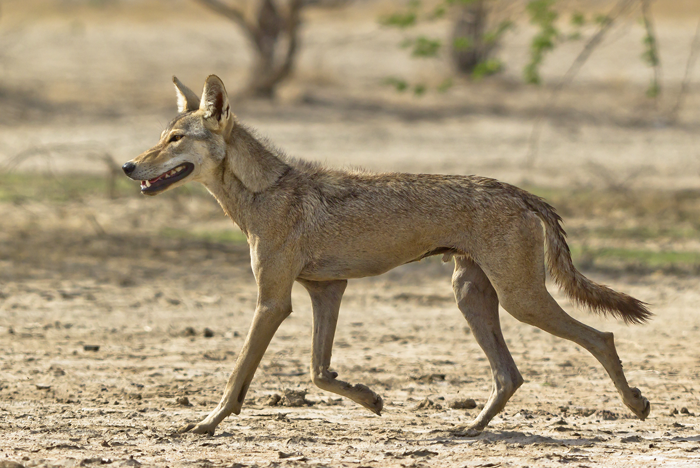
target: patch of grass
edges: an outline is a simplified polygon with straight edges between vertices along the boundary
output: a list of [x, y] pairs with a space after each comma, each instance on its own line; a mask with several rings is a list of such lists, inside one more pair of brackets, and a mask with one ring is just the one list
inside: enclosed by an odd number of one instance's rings
[[212, 230], [192, 231], [184, 229], [170, 228], [165, 228], [160, 231], [161, 236], [178, 239], [187, 239], [200, 240], [217, 243], [245, 244], [247, 243], [247, 239], [241, 231], [233, 230]]
[[[44, 174], [10, 173], [2, 173], [0, 177], [0, 202], [19, 202], [27, 200], [54, 202], [62, 202], [96, 195], [109, 196], [110, 187], [108, 181], [105, 177], [84, 175], [62, 176], [56, 176]], [[122, 180], [115, 180], [114, 189], [116, 195], [125, 195], [128, 190], [139, 190], [125, 178]]]
[[[93, 197], [114, 198], [140, 195], [140, 189], [138, 183], [123, 176], [112, 178], [106, 175], [68, 174], [51, 174], [12, 172], [10, 173], [0, 173], [0, 202], [7, 202], [16, 203], [30, 200], [34, 201], [56, 203], [75, 201]], [[177, 189], [180, 193], [199, 194], [206, 195], [206, 190], [195, 184], [189, 184]], [[160, 196], [174, 196], [172, 191]]]
[[700, 238], [700, 190], [690, 190], [667, 191], [663, 190], [625, 190], [617, 188], [605, 189], [583, 188], [565, 189], [525, 186], [527, 190], [543, 198], [559, 212], [566, 221], [576, 217], [595, 220], [596, 229], [586, 232], [593, 237], [637, 240], [660, 239], [678, 240], [685, 239]]
[[606, 239], [652, 240], [661, 238], [670, 239], [691, 239], [700, 237], [698, 230], [691, 227], [672, 227], [666, 226], [662, 227], [658, 226], [651, 227], [645, 226], [624, 228], [612, 227], [604, 227], [591, 230], [590, 233], [594, 237]]
[[655, 251], [642, 249], [626, 248], [611, 248], [607, 247], [597, 248], [584, 248], [580, 246], [572, 246], [571, 250], [574, 261], [581, 261], [585, 263], [593, 261], [615, 261], [630, 264], [634, 264], [647, 267], [661, 267], [673, 265], [700, 265], [700, 252], [662, 251]]
[[627, 212], [634, 216], [649, 215], [684, 218], [689, 215], [693, 216], [700, 213], [700, 190], [635, 190], [616, 188], [603, 189], [591, 188], [575, 188], [571, 189], [555, 188], [545, 188], [529, 186], [524, 188], [543, 198], [556, 207], [573, 211], [579, 214], [593, 213], [605, 215], [613, 210]]

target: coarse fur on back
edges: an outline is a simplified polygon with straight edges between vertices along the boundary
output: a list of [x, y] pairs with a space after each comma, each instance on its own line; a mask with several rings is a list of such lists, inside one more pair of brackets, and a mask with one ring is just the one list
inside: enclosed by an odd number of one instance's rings
[[458, 430], [470, 434], [483, 430], [523, 382], [502, 336], [498, 315], [499, 304], [517, 319], [574, 342], [589, 350], [606, 369], [626, 406], [642, 420], [649, 414], [650, 406], [639, 390], [628, 386], [610, 333], [602, 333], [575, 320], [563, 311], [545, 289], [545, 263], [554, 279], [573, 300], [594, 310], [633, 323], [645, 322], [651, 315], [643, 302], [589, 280], [574, 267], [558, 213], [547, 202], [517, 187], [488, 178], [473, 176], [389, 173], [331, 169], [284, 155], [240, 123], [232, 113], [223, 82], [213, 74], [206, 80], [201, 99], [175, 78], [179, 114], [170, 122], [157, 145], [123, 166], [126, 175], [141, 182], [141, 192], [153, 196], [193, 180], [202, 183], [249, 239], [252, 267], [258, 287], [258, 298], [254, 320], [220, 403], [202, 422], [182, 429], [211, 434], [227, 415], [239, 412], [255, 371], [278, 325], [291, 313], [291, 288], [295, 281], [303, 285], [311, 296], [314, 322], [311, 379], [320, 388], [343, 395], [379, 414], [383, 407], [383, 399], [363, 384], [350, 385], [330, 370], [331, 350], [342, 296], [349, 279], [381, 274], [397, 266], [439, 254], [456, 264], [451, 284], [459, 307], [490, 363], [494, 379], [494, 391], [478, 417], [468, 426]]

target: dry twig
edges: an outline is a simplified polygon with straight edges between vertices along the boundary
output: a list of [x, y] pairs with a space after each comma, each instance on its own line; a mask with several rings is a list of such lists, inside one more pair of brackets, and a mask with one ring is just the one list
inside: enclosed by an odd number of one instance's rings
[[677, 119], [689, 87], [690, 78], [699, 52], [700, 52], [700, 21], [699, 19], [691, 45], [689, 54], [680, 90], [675, 104], [669, 112], [668, 119], [670, 123], [675, 123]]
[[545, 100], [543, 105], [540, 109], [529, 138], [528, 151], [525, 161], [525, 166], [529, 168], [533, 167], [537, 156], [540, 136], [547, 112], [555, 107], [558, 96], [562, 89], [571, 82], [603, 39], [617, 19], [629, 9], [636, 0], [619, 0], [616, 5], [605, 18], [595, 35], [589, 40], [564, 75], [552, 89], [550, 96]]

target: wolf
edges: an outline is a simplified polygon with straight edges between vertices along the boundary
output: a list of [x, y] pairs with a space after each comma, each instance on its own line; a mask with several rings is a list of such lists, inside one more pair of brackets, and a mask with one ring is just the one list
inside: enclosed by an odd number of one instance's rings
[[122, 166], [127, 176], [140, 182], [141, 194], [154, 196], [194, 180], [204, 185], [247, 238], [258, 295], [252, 323], [222, 397], [215, 409], [201, 422], [184, 426], [181, 430], [212, 435], [220, 422], [232, 413], [239, 414], [253, 376], [276, 330], [292, 311], [291, 293], [294, 282], [302, 284], [311, 297], [313, 315], [311, 381], [321, 389], [347, 397], [379, 416], [384, 400], [366, 385], [344, 382], [330, 368], [332, 347], [341, 301], [349, 279], [378, 275], [396, 267], [437, 254], [454, 261], [452, 285], [458, 307], [489, 360], [494, 387], [483, 409], [469, 425], [452, 428], [454, 432], [472, 436], [482, 431], [524, 381], [504, 341], [499, 320], [499, 304], [516, 319], [573, 342], [588, 350], [605, 368], [625, 405], [642, 421], [650, 414], [650, 404], [637, 388], [629, 387], [611, 333], [598, 331], [570, 317], [549, 294], [545, 286], [546, 266], [555, 281], [575, 302], [628, 323], [643, 323], [652, 316], [645, 303], [587, 279], [574, 267], [559, 216], [544, 200], [512, 185], [486, 177], [372, 172], [332, 169], [284, 155], [237, 120], [232, 111], [223, 81], [213, 74], [205, 80], [201, 99], [173, 76], [179, 113], [161, 134], [159, 143]]

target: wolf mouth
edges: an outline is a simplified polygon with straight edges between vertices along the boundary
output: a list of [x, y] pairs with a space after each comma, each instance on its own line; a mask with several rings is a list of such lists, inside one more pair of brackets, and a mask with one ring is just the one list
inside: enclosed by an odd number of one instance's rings
[[162, 174], [155, 178], [141, 181], [141, 193], [154, 194], [163, 190], [175, 182], [184, 178], [192, 172], [194, 168], [194, 164], [187, 162]]

